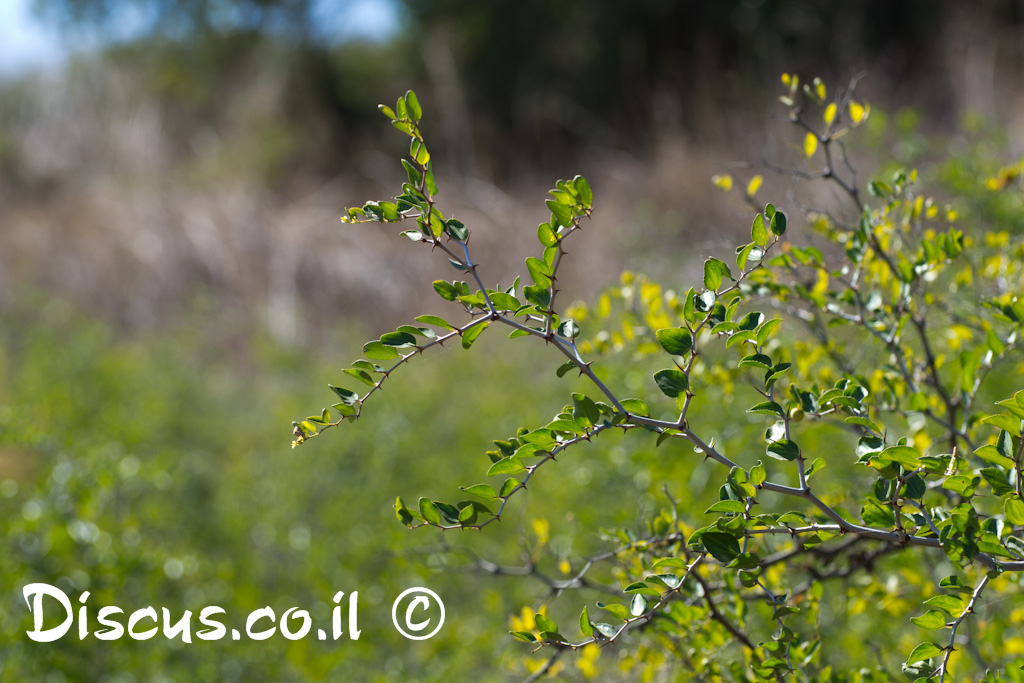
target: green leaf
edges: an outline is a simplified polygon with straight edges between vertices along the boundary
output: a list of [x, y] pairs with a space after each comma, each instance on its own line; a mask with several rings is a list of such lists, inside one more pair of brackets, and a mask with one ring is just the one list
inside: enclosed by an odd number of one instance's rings
[[501, 474], [515, 474], [520, 472], [527, 471], [521, 459], [516, 457], [506, 457], [492, 464], [485, 475], [490, 476], [495, 476]]
[[443, 522], [447, 524], [458, 524], [461, 522], [459, 509], [447, 503], [439, 501], [435, 501], [434, 504], [437, 507]]
[[704, 284], [706, 289], [716, 292], [725, 277], [732, 279], [731, 273], [727, 265], [721, 260], [712, 257], [706, 260], [704, 264]]
[[546, 426], [547, 429], [555, 431], [568, 432], [578, 435], [585, 432], [585, 428], [577, 423], [577, 422], [564, 419], [558, 419], [553, 421]]
[[501, 488], [499, 491], [499, 497], [503, 499], [510, 495], [515, 490], [520, 486], [520, 481], [514, 478], [509, 478], [503, 483]]
[[424, 176], [424, 182], [427, 191], [431, 196], [435, 196], [439, 193], [432, 168], [432, 161], [426, 164]]
[[861, 516], [865, 524], [869, 526], [887, 528], [895, 526], [895, 516], [893, 510], [887, 507], [881, 505], [872, 499], [868, 499], [861, 511]]
[[689, 564], [685, 558], [671, 557], [667, 557], [665, 558], [660, 558], [654, 561], [652, 568], [657, 569], [673, 568], [682, 569], [688, 569]]
[[564, 377], [567, 373], [577, 367], [574, 362], [570, 360], [565, 362], [556, 369], [556, 375], [560, 378]]
[[756, 340], [759, 347], [765, 344], [769, 337], [782, 323], [782, 319], [773, 319], [767, 321], [760, 325], [756, 332]]
[[414, 520], [414, 518], [411, 512], [406, 506], [402, 498], [400, 496], [396, 498], [395, 507], [396, 516], [399, 521], [407, 526], [411, 525]]
[[405, 332], [391, 332], [381, 336], [380, 340], [383, 345], [400, 348], [406, 347], [416, 346], [416, 339], [412, 334]]
[[536, 642], [536, 638], [531, 632], [521, 631], [510, 631], [510, 634], [514, 637], [524, 642], [531, 643]]
[[550, 199], [545, 202], [551, 213], [554, 220], [559, 225], [565, 227], [570, 227], [573, 222], [572, 210], [570, 206], [553, 199]]
[[460, 487], [461, 490], [469, 494], [474, 495], [483, 499], [488, 500], [498, 499], [498, 493], [492, 486], [485, 484], [477, 484], [467, 487]]
[[550, 618], [543, 614], [536, 614], [535, 617], [536, 625], [540, 631], [545, 631], [554, 633], [558, 632], [557, 624]]
[[735, 569], [748, 570], [753, 569], [760, 566], [761, 560], [755, 553], [746, 552], [741, 554], [731, 562], [730, 562], [728, 566]]
[[[1021, 405], [1016, 398], [1010, 398], [1002, 400], [996, 402], [996, 404], [1006, 409], [1019, 418], [1024, 419], [1024, 405]], [[1024, 391], [1016, 393], [1019, 395], [1024, 395]]]
[[1019, 417], [1001, 414], [991, 415], [982, 418], [982, 422], [993, 425], [1017, 437], [1021, 437], [1021, 420]]
[[802, 513], [791, 511], [783, 514], [777, 519], [778, 523], [790, 527], [803, 526], [808, 524], [812, 521], [807, 516]]
[[429, 523], [437, 525], [440, 525], [441, 521], [440, 513], [436, 505], [430, 500], [422, 496], [419, 500], [419, 506], [420, 512], [424, 519]]
[[[623, 605], [615, 603], [609, 604], [598, 602], [596, 606], [607, 611], [614, 616], [622, 620], [626, 620], [630, 618], [629, 610]], [[600, 624], [596, 624], [595, 627], [599, 628]]]
[[749, 480], [751, 484], [758, 488], [763, 484], [766, 479], [766, 466], [759, 460], [757, 464], [750, 470]]
[[430, 339], [436, 338], [436, 334], [431, 328], [417, 327], [407, 325], [402, 325], [397, 328], [397, 332], [402, 333], [421, 336]]
[[805, 478], [808, 479], [814, 474], [822, 469], [826, 466], [826, 462], [823, 458], [819, 457], [812, 462], [807, 467], [805, 473]]
[[916, 646], [912, 651], [906, 662], [911, 665], [941, 654], [944, 650], [932, 642], [923, 642]]
[[760, 325], [764, 318], [763, 314], [753, 310], [745, 315], [738, 324], [739, 330], [747, 332], [753, 331]]
[[914, 470], [919, 466], [921, 453], [915, 448], [908, 446], [894, 446], [885, 449], [876, 457], [883, 461], [894, 462], [898, 463], [908, 470]]
[[708, 290], [698, 295], [699, 294], [695, 294], [692, 299], [694, 308], [699, 312], [709, 312], [714, 306], [718, 297], [713, 290]]
[[[420, 139], [414, 137], [410, 143], [410, 157], [421, 166], [426, 166], [430, 159], [430, 154], [424, 142]], [[442, 232], [435, 231], [435, 236], [439, 236]]]
[[670, 397], [675, 398], [687, 391], [688, 387], [688, 380], [685, 374], [681, 371], [677, 369], [665, 369], [659, 371], [654, 374], [654, 378], [658, 386], [664, 394]]
[[721, 513], [743, 513], [745, 510], [745, 505], [743, 502], [734, 500], [723, 500], [715, 503], [706, 510], [704, 514]]
[[639, 593], [644, 595], [656, 597], [660, 595], [660, 592], [643, 581], [638, 581], [630, 584], [623, 589], [624, 592], [629, 593]]
[[382, 213], [383, 220], [391, 222], [398, 221], [402, 218], [396, 205], [396, 204], [389, 202], [380, 202], [379, 207]]
[[769, 226], [771, 231], [775, 236], [780, 237], [786, 232], [787, 222], [785, 214], [780, 211], [776, 211], [771, 217]]
[[520, 301], [513, 296], [503, 292], [497, 291], [493, 291], [488, 293], [492, 303], [498, 311], [517, 311], [522, 305]]
[[539, 242], [546, 247], [554, 246], [558, 241], [557, 235], [549, 223], [541, 223], [538, 227], [537, 233]]
[[751, 243], [742, 247], [737, 250], [736, 265], [740, 271], [746, 271], [746, 265], [756, 245]]
[[751, 238], [754, 244], [763, 249], [767, 244], [770, 238], [770, 234], [764, 223], [764, 216], [759, 212], [754, 219], [751, 232]]
[[636, 593], [631, 601], [630, 612], [632, 616], [637, 617], [645, 613], [648, 607], [648, 603], [645, 597], [642, 594]]
[[589, 621], [588, 610], [585, 605], [579, 619], [579, 623], [580, 631], [583, 636], [589, 638], [594, 636], [594, 625]]
[[754, 332], [746, 331], [737, 331], [731, 335], [726, 343], [726, 347], [728, 348], [748, 342], [755, 341], [757, 336]]
[[656, 332], [656, 337], [663, 349], [671, 355], [682, 356], [690, 352], [692, 348], [692, 336], [689, 330], [683, 327], [669, 328], [661, 329]]
[[375, 386], [376, 382], [369, 373], [362, 369], [358, 368], [348, 368], [343, 370], [343, 372], [370, 386]]
[[354, 405], [359, 402], [359, 396], [354, 392], [328, 384], [329, 388], [337, 394], [343, 404], [348, 405]]
[[468, 329], [462, 335], [462, 347], [465, 349], [469, 349], [482, 332], [489, 326], [489, 322], [484, 322]]
[[1017, 496], [1010, 496], [1004, 502], [1003, 509], [1006, 520], [1016, 526], [1020, 526], [1024, 525], [1024, 500]]
[[379, 341], [373, 341], [364, 345], [363, 349], [367, 358], [377, 360], [390, 360], [399, 358], [401, 354], [394, 347], [386, 345]]
[[445, 224], [445, 230], [451, 237], [460, 242], [465, 242], [469, 234], [468, 228], [460, 221], [454, 218], [446, 221]]
[[741, 551], [737, 539], [733, 536], [729, 534], [718, 532], [706, 532], [700, 536], [700, 541], [711, 555], [723, 563], [727, 563], [738, 557]]
[[920, 500], [927, 490], [925, 482], [920, 476], [915, 474], [907, 480], [904, 488], [902, 494], [905, 498]]
[[538, 286], [546, 288], [550, 286], [552, 281], [552, 273], [548, 264], [534, 257], [528, 257], [526, 260], [526, 265], [532, 280]]
[[577, 175], [573, 180], [573, 185], [579, 195], [580, 201], [584, 207], [591, 207], [593, 200], [593, 196], [591, 188], [588, 182], [583, 176]]
[[392, 125], [397, 129], [411, 136], [415, 135], [414, 134], [414, 129], [412, 125], [407, 122], [398, 120], [393, 120]]
[[596, 425], [600, 420], [600, 410], [594, 401], [582, 393], [573, 393], [572, 397], [574, 405], [573, 416], [576, 421], [585, 420], [588, 426]]
[[402, 159], [401, 162], [407, 173], [409, 184], [415, 187], [419, 185], [422, 178], [421, 172], [406, 159]]
[[455, 301], [456, 299], [461, 293], [457, 287], [453, 284], [442, 280], [437, 280], [433, 282], [433, 287], [442, 298], [449, 301]]
[[968, 595], [973, 593], [973, 588], [963, 583], [958, 575], [949, 575], [940, 580], [939, 587], [957, 591]]
[[408, 107], [408, 111], [412, 118], [417, 119], [422, 118], [422, 109], [418, 101], [416, 94], [410, 89], [405, 95], [405, 100]]
[[450, 330], [455, 328], [448, 322], [444, 319], [434, 315], [421, 315], [415, 318], [415, 321], [440, 327]]
[[980, 447], [975, 451], [975, 455], [981, 459], [992, 464], [1008, 469], [1014, 469], [1014, 461], [1010, 458], [1002, 454], [996, 446], [990, 444]]
[[630, 413], [635, 415], [639, 415], [645, 417], [650, 416], [650, 411], [646, 403], [639, 399], [631, 398], [620, 400], [622, 407]]
[[786, 417], [783, 409], [776, 401], [767, 401], [755, 405], [747, 410], [748, 413], [759, 413], [775, 415], [779, 417]]
[[946, 624], [946, 618], [942, 613], [934, 610], [930, 610], [921, 615], [910, 619], [913, 623], [923, 628], [931, 630], [944, 628]]
[[966, 595], [959, 597], [948, 595], [937, 595], [924, 601], [925, 606], [934, 607], [947, 612], [954, 616], [959, 616], [963, 609], [966, 603]]
[[982, 476], [990, 485], [994, 494], [1000, 497], [1008, 493], [1012, 493], [1016, 490], [1010, 483], [1006, 473], [1002, 469], [994, 467], [981, 468], [979, 472]]
[[737, 367], [753, 367], [765, 370], [772, 370], [772, 360], [768, 355], [762, 354], [752, 354], [744, 357], [737, 365]]
[[549, 306], [551, 299], [551, 294], [547, 286], [543, 286], [539, 285], [528, 285], [523, 288], [523, 294], [527, 301], [540, 309], [545, 310]]
[[881, 434], [881, 431], [876, 423], [866, 418], [858, 416], [851, 416], [844, 419], [847, 423], [860, 425], [872, 431], [877, 434]]
[[563, 337], [571, 340], [576, 338], [580, 333], [580, 327], [571, 319], [567, 319], [558, 326], [557, 333]]
[[476, 307], [482, 309], [486, 309], [486, 300], [483, 293], [479, 291], [469, 295], [462, 295], [457, 298], [459, 302], [472, 307]]
[[884, 442], [881, 438], [872, 436], [864, 436], [859, 439], [856, 449], [856, 455], [863, 460], [865, 457], [870, 456], [881, 451], [884, 447]]
[[770, 456], [780, 460], [793, 461], [799, 454], [799, 448], [795, 442], [787, 439], [781, 439], [768, 444], [766, 452]]

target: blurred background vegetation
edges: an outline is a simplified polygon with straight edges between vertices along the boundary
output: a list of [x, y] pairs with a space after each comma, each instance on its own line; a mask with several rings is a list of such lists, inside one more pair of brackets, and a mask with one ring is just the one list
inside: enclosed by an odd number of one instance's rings
[[[824, 3], [807, 0], [470, 1], [466, 0], [35, 0], [36, 16], [73, 44], [91, 44], [54, 69], [8, 76], [0, 85], [0, 576], [0, 681], [430, 680], [523, 675], [506, 633], [513, 612], [546, 599], [539, 583], [473, 571], [473, 556], [517, 566], [534, 554], [552, 565], [610, 547], [588, 531], [603, 527], [643, 528], [643, 521], [666, 502], [663, 485], [682, 501], [708, 497], [694, 463], [655, 460], [638, 441], [611, 438], [540, 483], [504, 523], [479, 535], [408, 534], [392, 516], [394, 495], [449, 497], [452, 478], [468, 486], [482, 479], [489, 440], [556, 413], [572, 389], [553, 375], [558, 361], [488, 338], [471, 355], [451, 349], [398, 378], [362, 423], [291, 452], [289, 422], [325, 402], [325, 385], [366, 341], [419, 313], [444, 311], [429, 284], [450, 270], [382, 229], [338, 223], [343, 207], [392, 195], [402, 180], [402, 141], [375, 109], [412, 87], [420, 94], [446, 209], [472, 227], [478, 257], [489, 277], [508, 284], [531, 251], [546, 189], [558, 178], [584, 173], [595, 190], [597, 212], [571, 256], [564, 285], [572, 297], [589, 300], [627, 267], [681, 288], [694, 281], [700, 263], [750, 227], [745, 210], [712, 190], [711, 174], [766, 175], [762, 195], [794, 212], [830, 197], [793, 188], [793, 176], [764, 170], [789, 156], [792, 140], [776, 101], [780, 72], [822, 77], [832, 90], [863, 73], [859, 91], [873, 112], [851, 151], [865, 175], [885, 164], [917, 165], [932, 189], [964, 203], [963, 221], [1020, 231], [1024, 226], [1020, 195], [986, 193], [984, 179], [1024, 153], [1024, 3], [1015, 0]], [[33, 581], [54, 582], [73, 596], [89, 589], [91, 606], [168, 607], [174, 615], [217, 603], [236, 616], [255, 608], [303, 606], [325, 620], [335, 590], [361, 591], [362, 640], [242, 643], [101, 642], [68, 636], [56, 644], [32, 643], [21, 587]], [[390, 629], [390, 601], [409, 585], [428, 585], [446, 599], [450, 621], [439, 638], [408, 643]], [[874, 653], [851, 636], [849, 661], [874, 663]], [[621, 677], [613, 655], [601, 662], [606, 678]], [[592, 673], [570, 662], [562, 674], [571, 680]], [[547, 400], [519, 400], [531, 390]]]

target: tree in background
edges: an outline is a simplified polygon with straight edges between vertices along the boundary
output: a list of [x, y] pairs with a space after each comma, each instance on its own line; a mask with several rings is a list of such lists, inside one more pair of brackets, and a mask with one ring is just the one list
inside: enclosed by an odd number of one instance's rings
[[[343, 18], [355, 3], [303, 0], [179, 0], [170, 3], [147, 0], [36, 0], [38, 15], [72, 32], [85, 30], [116, 40], [131, 26], [129, 37], [145, 48], [166, 40], [187, 45], [217, 44], [236, 34], [273, 41], [296, 63], [291, 75], [306, 105], [322, 110], [344, 134], [379, 97], [366, 86], [371, 81], [394, 87], [398, 75], [426, 90], [425, 104], [435, 104], [447, 123], [446, 144], [454, 148], [457, 163], [484, 163], [491, 173], [505, 173], [525, 144], [541, 153], [532, 160], [548, 165], [587, 146], [644, 149], [656, 144], [664, 130], [721, 130], [721, 112], [741, 101], [758, 102], [765, 83], [781, 70], [812, 69], [832, 80], [845, 78], [849, 69], [870, 69], [880, 91], [898, 90], [910, 83], [927, 83], [918, 95], [938, 111], [954, 112], [981, 102], [965, 100], [956, 83], [964, 74], [946, 67], [950, 63], [981, 72], [994, 68], [1000, 58], [1011, 64], [1019, 56], [1015, 32], [1024, 20], [1019, 3], [992, 0], [967, 12], [954, 0], [823, 4], [796, 0], [728, 0], [721, 2], [646, 0], [639, 2], [499, 2], [395, 0], [384, 6], [400, 19], [396, 25], [364, 25], [342, 36], [329, 33], [347, 26]], [[228, 47], [167, 56], [193, 63], [184, 78], [202, 80], [222, 71], [222, 62], [238, 61], [246, 52], [237, 40]], [[346, 44], [355, 36], [390, 46], [392, 55], [373, 75]], [[491, 159], [459, 158], [475, 149], [486, 150]], [[981, 37], [994, 51], [979, 49], [971, 37]], [[359, 133], [370, 136], [372, 128], [361, 124]], [[980, 57], [994, 62], [971, 64]]]

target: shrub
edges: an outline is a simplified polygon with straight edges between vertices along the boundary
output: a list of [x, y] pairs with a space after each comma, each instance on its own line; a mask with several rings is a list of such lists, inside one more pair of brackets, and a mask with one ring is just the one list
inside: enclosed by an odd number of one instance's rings
[[[526, 658], [532, 679], [557, 671], [570, 651], [584, 677], [609, 664], [597, 656], [612, 648], [640, 680], [662, 679], [882, 681], [902, 673], [911, 680], [940, 681], [985, 673], [985, 681], [1024, 679], [1019, 663], [1024, 644], [1011, 627], [1024, 559], [1021, 431], [1024, 391], [1019, 391], [1023, 248], [1019, 238], [985, 224], [965, 234], [951, 205], [943, 206], [919, 187], [917, 171], [900, 169], [859, 184], [844, 141], [870, 115], [870, 107], [853, 99], [855, 83], [832, 99], [819, 79], [801, 87], [797, 76], [783, 75], [783, 103], [796, 130], [800, 164], [782, 175], [799, 183], [824, 181], [836, 190], [834, 204], [803, 212], [798, 238], [790, 238], [787, 212], [755, 201], [762, 176], [744, 182], [744, 199], [755, 209], [749, 238], [730, 255], [705, 259], [702, 281], [683, 292], [628, 272], [591, 307], [562, 300], [558, 281], [568, 242], [584, 238], [595, 197], [582, 176], [558, 182], [546, 202], [551, 218], [536, 229], [541, 248], [511, 285], [489, 288], [471, 253], [469, 228], [439, 210], [432, 161], [420, 127], [422, 109], [412, 91], [380, 111], [411, 140], [406, 182], [396, 199], [349, 209], [343, 222], [410, 223], [403, 236], [448, 260], [458, 275], [432, 287], [456, 312], [447, 318], [427, 315], [365, 344], [362, 358], [344, 370], [348, 387], [331, 386], [339, 402], [293, 425], [295, 446], [360, 416], [365, 405], [401, 366], [445, 343], [469, 349], [481, 334], [501, 329], [558, 353], [557, 375], [582, 375], [590, 389], [567, 394], [565, 407], [544, 424], [523, 425], [486, 453], [489, 482], [463, 486], [455, 502], [396, 499], [396, 517], [409, 528], [481, 529], [502, 520], [509, 502], [542, 476], [559, 477], [556, 461], [620, 431], [632, 438], [634, 467], [665, 488], [663, 507], [644, 514], [643, 529], [589, 530], [610, 544], [602, 553], [575, 559], [551, 550], [549, 572], [535, 556], [519, 571], [544, 579], [552, 596], [580, 589], [572, 625], [530, 607], [513, 619], [512, 635], [544, 658]], [[1014, 191], [1011, 165], [988, 184], [991, 191]], [[631, 506], [632, 500], [609, 500], [595, 487], [594, 504]], [[638, 390], [627, 373], [657, 368]], [[714, 183], [727, 190], [738, 184], [731, 176], [715, 176]], [[652, 443], [660, 456], [643, 454]]]

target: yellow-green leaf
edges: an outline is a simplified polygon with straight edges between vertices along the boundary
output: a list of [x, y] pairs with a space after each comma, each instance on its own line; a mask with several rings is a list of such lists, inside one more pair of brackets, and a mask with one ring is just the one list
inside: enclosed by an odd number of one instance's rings
[[829, 104], [826, 108], [824, 112], [824, 120], [827, 125], [831, 125], [835, 119], [837, 111], [837, 106], [834, 102]]
[[928, 659], [942, 653], [944, 650], [934, 643], [930, 642], [924, 642], [915, 647], [908, 658], [907, 663], [911, 664]]
[[763, 182], [763, 176], [759, 174], [753, 177], [748, 183], [746, 192], [748, 196], [753, 197], [760, 188]]
[[1003, 510], [1007, 521], [1016, 526], [1024, 525], [1024, 502], [1020, 497], [1014, 496], [1010, 496], [1004, 503]]
[[862, 105], [852, 100], [849, 105], [849, 111], [852, 123], [857, 126], [859, 124], [869, 116], [870, 109], [870, 105]]
[[803, 148], [805, 155], [809, 158], [813, 156], [817, 149], [818, 143], [818, 137], [813, 133], [809, 131], [805, 137]]
[[717, 187], [725, 191], [731, 190], [733, 183], [732, 175], [726, 174], [724, 175], [716, 175], [712, 176], [712, 183]]

